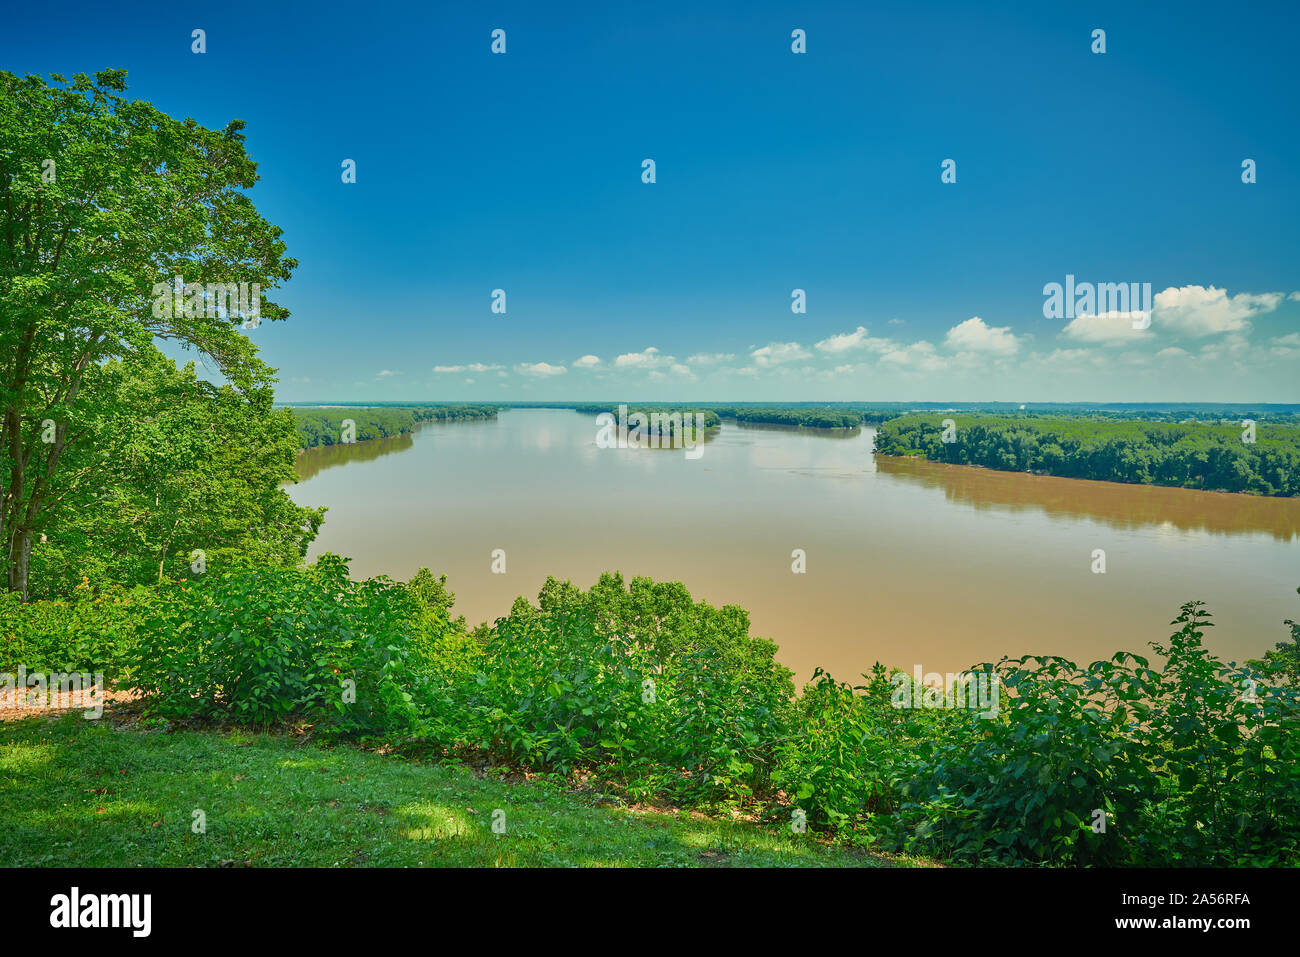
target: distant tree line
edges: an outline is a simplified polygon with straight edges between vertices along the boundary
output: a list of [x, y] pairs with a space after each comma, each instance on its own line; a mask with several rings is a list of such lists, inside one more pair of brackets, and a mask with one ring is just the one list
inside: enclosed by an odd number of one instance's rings
[[720, 415], [751, 424], [772, 424], [796, 427], [828, 429], [851, 429], [860, 427], [866, 421], [879, 423], [902, 413], [890, 410], [832, 407], [772, 406], [768, 407], [744, 406], [714, 407]]
[[[904, 413], [903, 409], [884, 409], [855, 406], [810, 406], [800, 403], [765, 406], [740, 404], [726, 405], [709, 403], [696, 405], [679, 404], [629, 405], [629, 416], [633, 411], [648, 414], [652, 412], [685, 414], [703, 411], [707, 429], [720, 427], [722, 417], [734, 418], [739, 421], [754, 424], [772, 424], [798, 427], [832, 429], [854, 429], [865, 422], [879, 422]], [[557, 408], [571, 408], [584, 413], [617, 412], [618, 403], [577, 403], [550, 406]]]
[[[1257, 423], [1253, 442], [1247, 441], [1242, 424], [1174, 423], [1065, 418], [953, 414], [918, 414], [895, 419], [882, 425], [876, 436], [876, 451], [883, 455], [920, 456], [936, 461], [1010, 471], [1028, 471], [1067, 477], [1281, 496], [1300, 495], [1300, 427]], [[945, 420], [951, 420], [953, 428], [945, 430]]]
[[302, 449], [341, 444], [344, 419], [355, 423], [355, 442], [383, 438], [411, 432], [419, 422], [495, 418], [498, 412], [497, 406], [461, 405], [442, 405], [438, 406], [292, 408]]
[[[721, 421], [717, 412], [702, 406], [646, 405], [622, 404], [626, 406], [626, 413], [629, 421], [633, 415], [642, 415], [646, 423], [650, 423], [650, 416], [655, 415], [663, 418], [655, 420], [663, 425], [665, 430], [664, 435], [669, 436], [675, 433], [677, 419], [671, 417], [680, 417], [683, 429], [689, 428], [693, 434], [695, 423], [695, 414], [700, 412], [705, 432], [719, 428]], [[570, 408], [585, 414], [609, 413], [617, 419], [620, 413], [620, 403], [609, 403], [578, 403], [553, 406], [557, 408]], [[642, 425], [643, 430], [649, 425]]]

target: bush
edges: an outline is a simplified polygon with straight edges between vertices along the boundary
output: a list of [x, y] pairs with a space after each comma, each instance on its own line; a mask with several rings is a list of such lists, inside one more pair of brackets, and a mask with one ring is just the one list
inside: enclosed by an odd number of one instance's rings
[[[993, 722], [967, 716], [967, 726], [918, 766], [897, 820], [901, 846], [925, 848], [969, 860], [1144, 866], [1294, 863], [1300, 855], [1300, 754], [1300, 693], [1267, 673], [1220, 663], [1201, 646], [1209, 615], [1195, 602], [1184, 605], [1168, 644], [1152, 643], [1167, 662], [1158, 672], [1143, 658], [1125, 654], [1081, 668], [1062, 658], [1026, 658], [1000, 663], [1002, 713]], [[1096, 826], [1105, 814], [1105, 831]]]
[[[579, 768], [600, 768], [636, 796], [662, 795], [698, 801], [742, 799], [764, 786], [771, 769], [771, 748], [784, 729], [781, 719], [791, 691], [789, 671], [775, 663], [773, 644], [748, 636], [748, 618], [738, 609], [719, 609], [693, 601], [681, 584], [657, 584], [638, 578], [626, 589], [620, 576], [607, 574], [586, 594], [567, 583], [548, 580], [535, 607], [522, 600], [488, 632], [479, 669], [465, 688], [465, 743], [512, 762], [566, 773]], [[446, 706], [448, 683], [439, 701]]]
[[863, 827], [866, 840], [872, 840], [870, 826], [875, 816], [896, 810], [901, 786], [910, 780], [920, 756], [931, 747], [953, 715], [943, 711], [893, 707], [890, 687], [902, 678], [904, 689], [910, 693], [911, 679], [899, 672], [890, 673], [877, 662], [864, 687], [839, 683], [819, 668], [798, 699], [798, 712], [793, 724], [794, 733], [778, 747], [773, 785], [786, 791], [792, 805], [804, 810], [808, 824], [839, 829]]
[[291, 718], [310, 720], [340, 731], [373, 733], [408, 728], [414, 719], [409, 684], [410, 635], [419, 627], [419, 608], [402, 586], [382, 578], [355, 583], [348, 578], [346, 560], [328, 554], [306, 568], [232, 572], [163, 590], [143, 621], [129, 673], [137, 688], [152, 697], [152, 706], [166, 717], [220, 719], [261, 726]]
[[17, 593], [0, 592], [0, 672], [14, 673], [21, 665], [29, 672], [102, 672], [111, 682], [118, 676], [140, 615], [150, 600], [151, 590], [111, 588], [97, 595], [85, 580], [67, 600], [21, 602]]

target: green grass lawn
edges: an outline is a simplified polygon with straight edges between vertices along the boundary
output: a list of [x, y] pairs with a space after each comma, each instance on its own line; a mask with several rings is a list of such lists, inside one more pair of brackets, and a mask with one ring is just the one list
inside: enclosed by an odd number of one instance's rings
[[[377, 754], [346, 746], [325, 747], [278, 735], [207, 731], [163, 732], [116, 727], [76, 715], [0, 723], [0, 866], [866, 866], [910, 863], [823, 845], [811, 834], [794, 835], [788, 829], [671, 813], [637, 813], [543, 781], [510, 783], [460, 767]], [[206, 815], [206, 834], [191, 831], [196, 808]], [[504, 810], [505, 834], [492, 832], [493, 811]]]

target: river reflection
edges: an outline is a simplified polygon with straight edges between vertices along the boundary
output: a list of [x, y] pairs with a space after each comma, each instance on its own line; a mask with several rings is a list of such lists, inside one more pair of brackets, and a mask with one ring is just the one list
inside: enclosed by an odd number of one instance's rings
[[942, 490], [949, 501], [977, 509], [1038, 510], [1048, 515], [1098, 520], [1116, 528], [1132, 529], [1144, 526], [1169, 526], [1185, 531], [1205, 531], [1223, 534], [1265, 532], [1282, 541], [1291, 541], [1300, 535], [1300, 499], [1266, 497], [1173, 488], [1077, 480], [943, 464], [912, 457], [875, 456], [876, 468], [881, 475]]
[[294, 465], [299, 482], [309, 480], [323, 470], [350, 463], [370, 461], [413, 448], [414, 441], [410, 432], [398, 435], [352, 443], [322, 446], [300, 451]]

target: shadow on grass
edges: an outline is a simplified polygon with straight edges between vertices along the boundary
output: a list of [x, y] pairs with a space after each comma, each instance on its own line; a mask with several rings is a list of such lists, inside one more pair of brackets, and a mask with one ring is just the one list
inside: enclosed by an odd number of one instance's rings
[[882, 866], [890, 862], [872, 855], [828, 848], [809, 835], [785, 834], [774, 828], [680, 814], [645, 814], [589, 803], [580, 795], [542, 782], [507, 783], [455, 766], [412, 761], [349, 748], [300, 743], [283, 736], [190, 731], [171, 733], [130, 730], [68, 716], [0, 724], [0, 863], [9, 866], [583, 866]]

